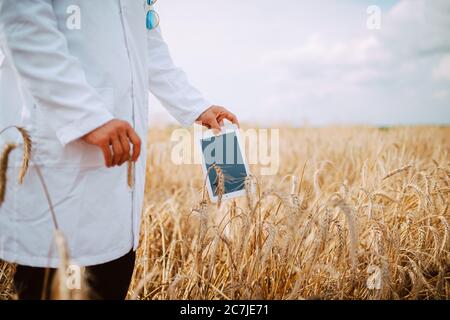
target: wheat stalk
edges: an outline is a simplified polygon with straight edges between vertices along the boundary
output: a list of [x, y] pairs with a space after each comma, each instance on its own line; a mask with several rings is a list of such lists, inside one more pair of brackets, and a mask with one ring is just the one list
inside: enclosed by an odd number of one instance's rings
[[131, 158], [130, 156], [127, 162], [127, 183], [130, 189], [131, 187], [131, 190], [134, 186], [134, 173], [133, 175], [134, 169], [134, 163]]
[[245, 180], [244, 184], [245, 188], [247, 203], [248, 208], [252, 211], [253, 209], [253, 202], [254, 204], [253, 197], [253, 177], [252, 175], [248, 175], [245, 179]]
[[69, 267], [69, 253], [67, 245], [65, 238], [63, 234], [60, 230], [56, 229], [54, 235], [56, 245], [60, 259], [59, 267], [53, 280], [52, 293], [52, 298], [59, 300], [68, 300], [71, 296], [70, 291], [67, 286], [67, 271]]

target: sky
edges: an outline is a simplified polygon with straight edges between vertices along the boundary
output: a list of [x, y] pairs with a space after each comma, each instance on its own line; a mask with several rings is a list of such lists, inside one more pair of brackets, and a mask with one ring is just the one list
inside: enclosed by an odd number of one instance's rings
[[[192, 83], [201, 90], [212, 103], [225, 106], [234, 112], [242, 122], [264, 125], [288, 124], [295, 125], [365, 124], [374, 125], [450, 124], [450, 0], [412, 0], [408, 1], [380, 0], [317, 0], [313, 1], [293, 0], [194, 0], [159, 0], [154, 8], [160, 15], [163, 35], [168, 43], [175, 62], [185, 70]], [[174, 121], [155, 99], [150, 99], [151, 125]], [[367, 21], [376, 16], [366, 11], [373, 4], [380, 9], [380, 29], [367, 28]]]

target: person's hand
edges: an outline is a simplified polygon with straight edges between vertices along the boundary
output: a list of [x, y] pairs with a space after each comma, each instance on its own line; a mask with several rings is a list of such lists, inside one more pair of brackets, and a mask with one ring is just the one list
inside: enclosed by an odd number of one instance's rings
[[238, 120], [236, 116], [225, 108], [220, 106], [213, 105], [202, 113], [197, 119], [196, 122], [208, 128], [220, 131], [221, 129], [220, 127], [224, 125], [223, 120], [226, 119], [239, 126]]
[[105, 124], [82, 137], [81, 139], [89, 144], [97, 146], [103, 151], [106, 167], [119, 166], [129, 160], [130, 154], [130, 141], [133, 146], [133, 153], [131, 157], [131, 161], [137, 161], [140, 154], [141, 146], [141, 140], [129, 123], [121, 120], [113, 119]]

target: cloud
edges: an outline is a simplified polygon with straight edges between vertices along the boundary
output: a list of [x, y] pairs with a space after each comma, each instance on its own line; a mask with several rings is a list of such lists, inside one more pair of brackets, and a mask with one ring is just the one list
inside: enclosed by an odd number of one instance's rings
[[262, 58], [262, 64], [271, 67], [275, 67], [280, 76], [284, 81], [286, 78], [303, 86], [310, 87], [312, 93], [330, 93], [335, 91], [340, 92], [357, 84], [369, 82], [382, 76], [380, 73], [380, 65], [387, 65], [390, 59], [381, 48], [379, 40], [373, 36], [349, 42], [336, 42], [328, 41], [316, 33], [306, 40], [304, 44], [296, 48], [290, 50], [273, 52], [267, 55]]
[[[450, 52], [450, 2], [437, 0], [432, 2], [414, 0], [416, 1], [401, 1], [389, 11], [383, 21], [382, 32], [373, 31], [363, 37], [337, 42], [322, 37], [318, 34], [313, 35], [300, 46], [286, 51], [275, 51], [263, 57], [262, 61], [266, 64], [283, 65], [289, 69], [296, 68], [300, 71], [304, 71], [306, 75], [315, 74], [322, 74], [325, 68], [345, 70], [358, 73], [353, 78], [363, 81], [369, 79], [365, 76], [359, 77], [359, 73], [375, 77], [380, 74], [376, 70], [391, 73], [393, 67], [401, 71], [411, 70], [412, 66], [408, 63], [417, 59], [438, 56]], [[445, 59], [442, 66], [447, 67]]]
[[433, 69], [433, 78], [438, 81], [450, 81], [450, 54], [446, 54], [448, 55], [443, 56], [440, 61], [438, 65]]
[[[186, 70], [189, 76], [211, 101], [229, 107], [245, 122], [273, 125], [278, 122], [289, 122], [300, 125], [306, 119], [312, 124], [347, 123], [366, 123], [378, 125], [428, 123], [450, 123], [450, 90], [445, 56], [450, 55], [450, 0], [414, 0], [404, 1], [392, 0], [374, 1], [381, 7], [381, 30], [366, 29], [367, 7], [375, 2], [368, 0], [348, 1], [306, 0], [288, 1], [252, 0], [244, 1], [237, 11], [232, 1], [202, 0], [193, 2], [173, 1], [162, 2], [157, 6], [163, 22], [165, 36], [168, 41], [176, 62]], [[156, 102], [151, 102], [152, 119], [167, 114]], [[190, 14], [203, 19], [185, 19]]]
[[[274, 85], [278, 90], [266, 103], [276, 105], [297, 105], [297, 108], [306, 108], [306, 116], [313, 117], [318, 115], [307, 111], [312, 106], [328, 111], [322, 117], [331, 122], [345, 121], [346, 117], [342, 117], [343, 110], [349, 113], [365, 112], [367, 116], [355, 117], [361, 121], [369, 121], [384, 122], [383, 114], [372, 109], [379, 109], [382, 105], [387, 108], [387, 114], [390, 107], [412, 112], [419, 123], [426, 108], [436, 120], [450, 123], [450, 111], [439, 104], [434, 111], [432, 105], [427, 105], [429, 101], [450, 105], [450, 86], [443, 86], [441, 82], [450, 80], [450, 2], [443, 0], [432, 1], [414, 0], [412, 1], [401, 1], [388, 12], [382, 14], [381, 31], [368, 31], [360, 36], [342, 41], [316, 34], [312, 35], [299, 46], [289, 49], [272, 51], [261, 58], [261, 63], [276, 74]], [[445, 116], [439, 115], [444, 110]], [[427, 119], [433, 119], [428, 115]]]
[[449, 95], [448, 91], [444, 90], [438, 90], [433, 92], [433, 98], [437, 100], [443, 100], [447, 99]]

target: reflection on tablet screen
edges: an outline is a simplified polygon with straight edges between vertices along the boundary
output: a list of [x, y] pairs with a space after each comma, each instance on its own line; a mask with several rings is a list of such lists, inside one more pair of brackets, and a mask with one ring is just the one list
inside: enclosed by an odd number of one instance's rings
[[225, 188], [225, 194], [245, 189], [245, 179], [247, 174], [243, 158], [238, 145], [238, 141], [235, 132], [225, 134], [201, 140], [202, 146], [202, 151], [204, 156], [206, 167], [209, 172], [209, 180], [212, 184], [211, 189], [216, 197], [217, 181], [217, 176], [215, 170], [210, 170], [211, 165], [215, 164], [221, 168], [224, 174], [225, 180], [224, 184]]

